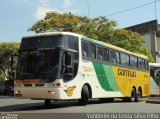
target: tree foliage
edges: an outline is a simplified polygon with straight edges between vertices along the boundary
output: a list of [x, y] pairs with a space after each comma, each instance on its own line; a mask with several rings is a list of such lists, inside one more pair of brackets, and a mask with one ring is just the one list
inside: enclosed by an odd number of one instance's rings
[[144, 42], [140, 34], [130, 31], [123, 29], [118, 29], [116, 28], [117, 24], [115, 21], [110, 20], [105, 17], [102, 16], [94, 18], [89, 18], [84, 16], [78, 16], [71, 13], [64, 13], [50, 12], [48, 13], [47, 13], [45, 18], [39, 21], [32, 26], [29, 30], [29, 31], [33, 31], [36, 33], [41, 33], [51, 31], [64, 31], [73, 32], [77, 33], [82, 34], [91, 38], [92, 38], [108, 43], [118, 46], [130, 51], [138, 53], [143, 53], [143, 54], [148, 56], [150, 61], [153, 62], [153, 59], [150, 51], [144, 48], [142, 48]]
[[119, 29], [115, 29], [112, 33], [110, 37], [109, 36], [106, 42], [110, 43], [111, 44], [115, 45], [119, 47], [121, 47], [132, 52], [146, 55], [148, 58], [150, 62], [154, 62], [154, 60], [150, 50], [143, 47], [142, 47], [144, 43], [144, 41], [142, 37], [141, 37], [139, 33], [130, 31], [131, 30]]
[[0, 81], [3, 81], [5, 78], [6, 77], [2, 74], [0, 74]]
[[[19, 44], [17, 43], [12, 42], [14, 43], [8, 43], [4, 42], [6, 43], [0, 43], [0, 77], [2, 78], [6, 78], [10, 80], [12, 80], [14, 75], [15, 75], [15, 71], [16, 63], [17, 58], [15, 57], [12, 58], [13, 55], [17, 54], [17, 51], [19, 47]], [[12, 59], [13, 61], [13, 62], [11, 61]]]

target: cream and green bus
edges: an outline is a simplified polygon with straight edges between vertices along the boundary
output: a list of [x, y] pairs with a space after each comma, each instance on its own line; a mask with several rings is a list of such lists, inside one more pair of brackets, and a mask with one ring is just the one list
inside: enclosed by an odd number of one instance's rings
[[150, 69], [150, 96], [153, 97], [160, 97], [160, 63], [149, 63]]
[[67, 32], [52, 32], [50, 33], [44, 33], [28, 36], [23, 37], [20, 46], [18, 58], [16, 78], [14, 82], [14, 94], [16, 98], [24, 98], [41, 100], [45, 100], [45, 105], [47, 106], [51, 104], [51, 100], [71, 100], [76, 99], [80, 104], [84, 105], [88, 104], [89, 99], [97, 98], [103, 101], [106, 100], [112, 100], [115, 98], [122, 98], [127, 101], [132, 101], [136, 102], [139, 97], [146, 96], [150, 95], [150, 75], [149, 71], [148, 60], [146, 56], [138, 54], [133, 53], [118, 47], [96, 40], [89, 38], [85, 36], [73, 33]]

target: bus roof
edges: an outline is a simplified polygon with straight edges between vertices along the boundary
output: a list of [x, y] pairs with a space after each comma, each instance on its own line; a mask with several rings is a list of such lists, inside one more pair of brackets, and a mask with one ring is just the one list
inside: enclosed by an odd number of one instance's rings
[[48, 36], [61, 35], [70, 35], [79, 37], [80, 35], [75, 33], [69, 32], [46, 32], [44, 33], [39, 33], [27, 36], [22, 37], [24, 38], [28, 38], [35, 37], [44, 36]]
[[144, 59], [148, 59], [147, 56], [144, 55], [131, 52], [119, 47], [112, 45], [111, 44], [100, 41], [86, 37], [87, 36], [83, 36], [81, 37], [88, 41], [101, 45], [106, 46], [106, 47], [114, 49], [122, 52], [130, 54], [135, 56], [140, 57]]
[[78, 34], [70, 32], [47, 32], [43, 33], [40, 33], [32, 35], [22, 37], [24, 38], [28, 38], [42, 36], [47, 36], [62, 35], [71, 35], [79, 37], [84, 38], [84, 39], [97, 44], [105, 46], [109, 48], [115, 49], [116, 50], [121, 51], [125, 53], [126, 53], [139, 57], [146, 59], [148, 59], [147, 56], [140, 54], [138, 54], [131, 52], [119, 47], [106, 43], [104, 43], [104, 42], [89, 38], [83, 35]]

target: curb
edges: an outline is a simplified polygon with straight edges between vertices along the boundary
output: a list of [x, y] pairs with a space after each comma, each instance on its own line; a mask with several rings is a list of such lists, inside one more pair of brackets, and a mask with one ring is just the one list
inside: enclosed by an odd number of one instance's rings
[[149, 99], [151, 98], [147, 99], [146, 98], [146, 103], [149, 103], [160, 104], [160, 99], [158, 98], [159, 99], [154, 98], [156, 99], [153, 98]]
[[0, 95], [0, 99], [9, 98], [13, 98], [15, 96], [6, 96]]

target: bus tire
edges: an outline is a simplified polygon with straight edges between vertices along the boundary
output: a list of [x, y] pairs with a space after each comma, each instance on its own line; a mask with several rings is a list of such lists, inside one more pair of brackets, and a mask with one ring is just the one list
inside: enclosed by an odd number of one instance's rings
[[83, 86], [81, 94], [81, 99], [78, 100], [81, 105], [87, 105], [89, 100], [89, 90], [86, 84], [85, 86]]
[[51, 100], [49, 99], [45, 99], [45, 106], [47, 107], [51, 105]]
[[132, 88], [131, 97], [130, 98], [131, 102], [137, 102], [138, 100], [138, 96], [136, 92], [136, 89], [134, 88]]
[[138, 98], [142, 98], [142, 90], [140, 86], [138, 89]]

